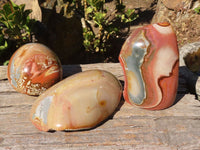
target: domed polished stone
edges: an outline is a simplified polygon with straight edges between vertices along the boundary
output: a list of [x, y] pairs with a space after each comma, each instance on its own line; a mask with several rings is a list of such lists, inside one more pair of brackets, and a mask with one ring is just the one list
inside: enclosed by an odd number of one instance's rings
[[9, 62], [7, 76], [8, 74], [8, 79], [10, 83], [16, 91], [26, 94], [31, 95], [39, 95], [54, 84], [58, 82], [58, 81], [62, 79], [62, 69], [61, 64], [58, 58], [55, 53], [54, 53], [47, 47], [41, 44], [37, 43], [30, 43], [24, 45], [17, 50], [12, 56]]
[[121, 97], [122, 90], [121, 85], [117, 78], [109, 72], [98, 70], [92, 70], [75, 74], [71, 76], [56, 84], [41, 95], [38, 98], [33, 105], [30, 116], [32, 122], [38, 129], [43, 131], [56, 130], [77, 130], [93, 128], [94, 127], [107, 118], [114, 112], [120, 101]]
[[142, 108], [153, 110], [157, 110], [166, 108], [172, 105], [175, 101], [178, 83], [179, 54], [177, 44], [176, 36], [170, 24], [168, 23], [159, 23], [145, 26], [137, 29], [133, 31], [131, 35], [126, 40], [122, 48], [119, 56], [119, 60], [123, 68], [125, 77], [125, 88], [123, 93], [125, 100], [131, 104], [136, 105]]

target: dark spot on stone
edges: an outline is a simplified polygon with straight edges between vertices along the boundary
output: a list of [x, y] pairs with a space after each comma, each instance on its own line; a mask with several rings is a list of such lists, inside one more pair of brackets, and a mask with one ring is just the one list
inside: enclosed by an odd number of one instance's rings
[[106, 105], [106, 101], [104, 100], [103, 100], [99, 102], [99, 105], [104, 106]]

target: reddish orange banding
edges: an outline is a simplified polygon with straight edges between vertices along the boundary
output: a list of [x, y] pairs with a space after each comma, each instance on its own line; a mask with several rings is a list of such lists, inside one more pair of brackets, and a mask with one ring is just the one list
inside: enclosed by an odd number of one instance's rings
[[[172, 28], [168, 22], [162, 22], [164, 23], [159, 23], [142, 27], [135, 30], [133, 32], [124, 44], [120, 53], [119, 60], [123, 68], [125, 79], [125, 85], [123, 93], [124, 94], [124, 98], [128, 103], [136, 105], [142, 108], [153, 110], [165, 109], [173, 104], [175, 100], [177, 90], [178, 80], [178, 66], [179, 54], [177, 44], [176, 36], [172, 29]], [[140, 60], [132, 56], [132, 54], [138, 55], [142, 53], [141, 51], [145, 51], [145, 49], [141, 46], [137, 53], [134, 49], [133, 44], [137, 44], [140, 38], [137, 33], [142, 33], [140, 32], [144, 32], [145, 38], [150, 44], [144, 57], [141, 63], [140, 69], [145, 89], [140, 89], [136, 82], [138, 81], [131, 82], [134, 77], [127, 72], [137, 72], [137, 70], [129, 66], [134, 66], [138, 67], [137, 64]], [[142, 95], [132, 94], [134, 90], [139, 90], [139, 92], [144, 91], [145, 97], [140, 96]], [[130, 61], [130, 59], [134, 59], [134, 62]], [[137, 85], [133, 88], [132, 84]], [[130, 96], [129, 97], [130, 92], [132, 95]], [[136, 95], [135, 97], [131, 96]]]
[[11, 84], [16, 91], [26, 94], [31, 95], [39, 95], [45, 91], [48, 88], [57, 82], [62, 79], [62, 68], [59, 60], [55, 54], [47, 47], [44, 45], [37, 43], [28, 43], [19, 48], [13, 55], [10, 60], [10, 62], [8, 68], [8, 79]]
[[161, 23], [156, 23], [159, 25], [165, 27], [170, 26], [170, 23], [168, 22], [163, 22]]

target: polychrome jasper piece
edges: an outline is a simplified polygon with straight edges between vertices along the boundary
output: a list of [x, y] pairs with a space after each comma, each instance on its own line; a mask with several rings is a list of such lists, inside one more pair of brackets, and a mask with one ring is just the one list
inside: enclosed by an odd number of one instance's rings
[[88, 129], [94, 127], [104, 120], [114, 112], [120, 101], [121, 97], [122, 90], [121, 85], [117, 78], [109, 72], [98, 70], [92, 70], [75, 74], [54, 85], [41, 95], [38, 98], [33, 105], [30, 116], [32, 123], [40, 130], [46, 131], [55, 130], [73, 130]]
[[119, 56], [119, 60], [123, 68], [124, 73], [125, 77], [125, 86], [123, 94], [126, 101], [132, 104], [148, 109], [153, 110], [157, 110], [166, 108], [173, 104], [175, 100], [177, 89], [178, 84], [179, 52], [178, 52], [176, 36], [170, 24], [168, 23], [159, 23], [145, 26], [137, 29], [133, 31], [131, 35], [126, 40], [122, 48]]
[[61, 64], [57, 56], [47, 47], [41, 44], [37, 43], [30, 43], [24, 45], [17, 50], [12, 56], [9, 63], [8, 68], [8, 79], [10, 83], [16, 91], [30, 95], [39, 95], [51, 86], [57, 82], [62, 79], [62, 69]]

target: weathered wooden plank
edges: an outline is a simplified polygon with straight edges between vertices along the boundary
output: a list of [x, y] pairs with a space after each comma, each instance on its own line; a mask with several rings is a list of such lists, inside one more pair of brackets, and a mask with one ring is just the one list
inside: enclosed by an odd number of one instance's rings
[[[76, 73], [83, 71], [94, 69], [99, 69], [108, 71], [114, 74], [119, 80], [123, 81], [124, 79], [123, 71], [122, 68], [119, 63], [98, 63], [96, 64], [78, 65], [63, 65], [63, 78], [65, 78]], [[181, 93], [188, 93], [187, 84], [184, 77], [185, 77], [185, 70], [182, 68], [180, 68], [180, 74], [179, 72], [180, 77], [179, 82], [179, 86], [178, 91]], [[6, 82], [1, 81], [0, 88], [0, 92], [4, 92], [13, 91], [12, 87]], [[0, 80], [6, 80], [7, 78], [7, 66], [0, 66]]]
[[0, 66], [0, 80], [7, 79], [7, 66]]
[[[66, 77], [74, 74], [79, 72], [93, 69], [98, 69], [105, 70], [111, 72], [119, 78], [120, 78], [124, 79], [122, 78], [123, 76], [123, 72], [121, 67], [119, 63], [98, 63], [96, 64], [79, 65], [65, 65], [61, 66], [63, 67], [63, 76]], [[0, 66], [0, 80], [8, 79], [7, 78], [7, 66]]]
[[[96, 128], [84, 131], [68, 132], [56, 132], [52, 133], [48, 132], [41, 132], [34, 127], [30, 121], [29, 116], [30, 110], [33, 103], [37, 97], [29, 96], [18, 93], [9, 85], [6, 75], [6, 67], [0, 65], [0, 144], [0, 150], [9, 149], [19, 150], [24, 149], [50, 150], [53, 149], [70, 149], [74, 150], [87, 149], [106, 149], [110, 150], [117, 149], [146, 149], [151, 150], [155, 149], [174, 150], [178, 149], [185, 150], [191, 149], [194, 150], [200, 149], [200, 102], [196, 100], [194, 95], [188, 94], [180, 90], [182, 88], [185, 89], [184, 79], [180, 88], [178, 94], [176, 103], [171, 107], [167, 109], [158, 111], [150, 111], [131, 106], [122, 99], [120, 105], [113, 115], [106, 121], [97, 127]], [[109, 71], [118, 77], [123, 83], [123, 71], [118, 63], [114, 64], [99, 64], [63, 66], [64, 74], [64, 78], [75, 73], [91, 69], [101, 69]]]

